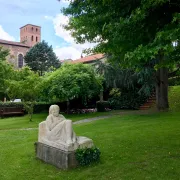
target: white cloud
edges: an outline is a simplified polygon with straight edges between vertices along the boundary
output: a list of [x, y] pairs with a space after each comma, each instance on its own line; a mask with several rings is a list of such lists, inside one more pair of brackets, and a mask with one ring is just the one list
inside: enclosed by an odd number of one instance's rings
[[71, 46], [67, 47], [58, 48], [60, 47], [58, 47], [54, 49], [54, 51], [59, 58], [60, 60], [69, 59], [77, 59], [81, 57], [81, 51], [80, 51], [75, 48]]
[[54, 27], [55, 31], [55, 34], [63, 39], [69, 45], [61, 48], [57, 47], [54, 49], [57, 55], [61, 60], [64, 59], [68, 59], [70, 58], [74, 60], [80, 58], [83, 50], [94, 47], [96, 45], [95, 43], [91, 43], [87, 42], [83, 44], [76, 44], [76, 43], [71, 35], [71, 31], [68, 31], [63, 28], [63, 26], [68, 24], [69, 20], [69, 18], [68, 17], [63, 15], [64, 14], [59, 14], [55, 16], [57, 17], [46, 16], [44, 17], [48, 20], [52, 20], [53, 22]]
[[67, 0], [61, 0], [60, 2], [69, 4], [69, 1]]
[[7, 31], [6, 33], [0, 24], [0, 39], [12, 41], [15, 41], [15, 38], [7, 33]]
[[74, 43], [74, 41], [71, 35], [71, 32], [64, 29], [63, 26], [68, 24], [69, 20], [69, 18], [68, 17], [63, 15], [64, 14], [58, 14], [53, 20], [54, 27], [56, 35], [64, 39], [66, 42], [70, 43]]

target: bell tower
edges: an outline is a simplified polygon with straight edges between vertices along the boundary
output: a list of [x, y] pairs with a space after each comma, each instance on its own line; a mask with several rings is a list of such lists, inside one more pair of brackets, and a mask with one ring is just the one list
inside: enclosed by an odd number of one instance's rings
[[41, 27], [39, 26], [34, 25], [30, 24], [28, 24], [20, 28], [20, 42], [23, 43], [24, 43], [30, 46], [31, 47], [38, 43], [39, 42], [41, 42]]

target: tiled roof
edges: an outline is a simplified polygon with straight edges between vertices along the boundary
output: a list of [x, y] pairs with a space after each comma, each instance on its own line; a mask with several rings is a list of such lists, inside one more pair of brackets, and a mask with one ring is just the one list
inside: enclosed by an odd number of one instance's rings
[[19, 28], [22, 29], [24, 27], [28, 26], [29, 25], [41, 28], [41, 26], [39, 26], [31, 24], [27, 24]]
[[98, 60], [103, 58], [104, 56], [104, 54], [96, 54], [88, 56], [72, 61], [73, 64], [78, 63], [88, 63], [89, 62]]
[[0, 39], [0, 44], [5, 44], [17, 46], [25, 47], [29, 48], [31, 47], [27, 45], [19, 42], [9, 41]]

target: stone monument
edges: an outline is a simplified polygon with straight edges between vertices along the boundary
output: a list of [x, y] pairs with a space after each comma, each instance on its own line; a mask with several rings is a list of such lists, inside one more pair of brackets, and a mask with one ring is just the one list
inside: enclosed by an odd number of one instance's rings
[[92, 140], [86, 137], [76, 136], [75, 132], [73, 130], [72, 126], [72, 122], [71, 120], [67, 120], [63, 115], [59, 114], [60, 109], [59, 106], [55, 105], [51, 105], [49, 109], [49, 114], [46, 120], [40, 123], [39, 126], [38, 142], [36, 144], [35, 142], [36, 150], [36, 156], [40, 159], [59, 168], [66, 169], [70, 168], [75, 167], [77, 166], [77, 162], [75, 156], [75, 152], [77, 148], [90, 148], [94, 145]]

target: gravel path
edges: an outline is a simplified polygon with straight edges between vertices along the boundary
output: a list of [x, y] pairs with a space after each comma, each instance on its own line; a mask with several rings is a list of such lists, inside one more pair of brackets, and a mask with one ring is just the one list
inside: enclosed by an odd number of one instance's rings
[[73, 123], [74, 124], [80, 124], [84, 123], [89, 122], [100, 120], [112, 117], [113, 116], [115, 115], [108, 115], [106, 116], [102, 116], [91, 118], [80, 120]]

